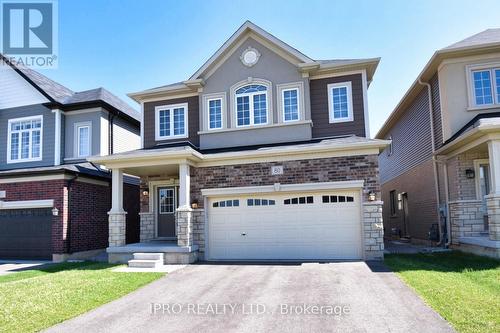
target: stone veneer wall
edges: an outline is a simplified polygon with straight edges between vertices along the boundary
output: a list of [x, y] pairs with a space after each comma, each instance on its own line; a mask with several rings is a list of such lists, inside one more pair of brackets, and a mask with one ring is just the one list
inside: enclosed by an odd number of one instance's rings
[[193, 243], [199, 247], [199, 258], [204, 260], [205, 246], [205, 209], [194, 209], [192, 214], [193, 232]]
[[489, 236], [490, 240], [496, 241], [500, 241], [500, 195], [496, 194], [491, 194], [486, 197], [487, 199], [488, 221], [489, 225]]
[[155, 237], [155, 215], [154, 213], [146, 212], [141, 212], [140, 214], [139, 212], [140, 218], [140, 242], [151, 240]]
[[383, 236], [384, 232], [383, 228], [382, 207], [383, 203], [380, 201], [376, 201], [372, 202], [365, 202], [363, 205], [363, 220], [364, 244], [365, 260], [381, 260], [384, 256], [384, 241]]
[[484, 230], [484, 206], [480, 200], [466, 200], [462, 201], [449, 202], [449, 206], [451, 228], [452, 244], [459, 244], [459, 237], [468, 237], [479, 236]]

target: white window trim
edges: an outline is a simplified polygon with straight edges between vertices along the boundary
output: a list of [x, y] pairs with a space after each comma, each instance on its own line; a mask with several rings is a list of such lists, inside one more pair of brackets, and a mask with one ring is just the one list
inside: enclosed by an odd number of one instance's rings
[[[91, 156], [92, 156], [92, 122], [88, 121], [86, 122], [79, 122], [74, 124], [74, 154], [75, 158], [85, 158]], [[89, 155], [81, 155], [80, 152], [80, 133], [79, 128], [89, 127]]]
[[[269, 109], [268, 104], [269, 106], [268, 90], [264, 91], [260, 91], [248, 93], [239, 94], [235, 94], [235, 118], [236, 122], [235, 124], [237, 128], [255, 126], [261, 126], [269, 124]], [[254, 123], [254, 107], [253, 96], [257, 95], [261, 95], [265, 93], [266, 103], [266, 122], [257, 124]], [[249, 103], [250, 123], [247, 125], [238, 125], [238, 121], [237, 98], [241, 97], [249, 97]]]
[[[352, 88], [352, 84], [349, 80], [348, 82], [332, 83], [327, 85], [328, 101], [329, 123], [336, 123], [349, 122], [354, 121], [353, 111]], [[332, 90], [335, 88], [341, 88], [343, 87], [347, 88], [348, 110], [348, 117], [344, 118], [336, 119], [334, 117], [333, 103], [332, 96]]]
[[[281, 84], [277, 85], [277, 95], [280, 96], [279, 113], [279, 123], [291, 123], [305, 120], [305, 112], [304, 97], [303, 99], [304, 93], [304, 86], [303, 82], [296, 82], [292, 83]], [[297, 90], [298, 115], [299, 119], [285, 121], [285, 116], [284, 111], [285, 113], [284, 102], [284, 91]]]
[[[160, 106], [155, 107], [155, 140], [158, 141], [174, 139], [181, 138], [188, 138], [189, 135], [188, 130], [188, 103], [181, 103], [177, 104], [173, 104]], [[174, 120], [173, 109], [177, 108], [184, 108], [184, 134], [180, 135], [174, 135]], [[160, 136], [159, 116], [161, 110], [171, 110], [170, 115], [170, 136]]]
[[[8, 120], [8, 127], [7, 148], [7, 163], [9, 164], [29, 162], [40, 161], [43, 159], [43, 115], [39, 115], [35, 116], [24, 117], [11, 119]], [[13, 122], [29, 120], [36, 120], [39, 119], [41, 123], [40, 132], [40, 156], [35, 158], [21, 158], [21, 156], [19, 153], [19, 158], [15, 160], [11, 160], [11, 125]], [[29, 155], [32, 156], [31, 135], [30, 140]], [[19, 140], [21, 140], [21, 136], [19, 136]]]
[[[499, 61], [494, 63], [490, 63], [469, 65], [466, 66], [466, 78], [468, 89], [468, 103], [469, 105], [468, 110], [486, 109], [488, 108], [497, 107], [500, 105], [500, 101], [498, 98], [496, 90], [497, 88], [496, 82], [494, 74], [494, 70], [500, 69], [500, 65]], [[493, 102], [489, 104], [476, 104], [475, 91], [473, 75], [475, 71], [490, 71], [490, 80], [492, 92]]]
[[[249, 77], [247, 79], [236, 83], [230, 89], [231, 115], [231, 128], [247, 128], [265, 126], [273, 123], [273, 108], [272, 83], [268, 80]], [[261, 85], [266, 86], [267, 119], [267, 123], [258, 124], [254, 124], [253, 117], [253, 113], [251, 113], [250, 125], [237, 125], [237, 103], [236, 92], [238, 89], [248, 85]], [[253, 103], [250, 103], [251, 106], [251, 110], [253, 110]], [[238, 97], [245, 95], [243, 94], [239, 94]]]
[[[207, 123], [206, 121], [207, 126], [207, 130], [211, 131], [214, 130], [219, 130], [224, 128], [225, 124], [225, 93], [223, 97], [220, 94], [213, 97], [206, 97], [206, 104], [205, 102], [206, 111]], [[220, 99], [221, 103], [221, 126], [219, 127], [210, 127], [210, 103], [211, 101], [215, 101]]]
[[[478, 159], [473, 161], [474, 165], [475, 178], [475, 182], [476, 196], [477, 200], [481, 200], [482, 202], [483, 198], [481, 196], [480, 179], [479, 174], [480, 176], [480, 165], [488, 164], [489, 166], [489, 159]], [[489, 176], [490, 182], [489, 187], [491, 190], [491, 174]], [[490, 168], [490, 173], [491, 173], [491, 169]]]

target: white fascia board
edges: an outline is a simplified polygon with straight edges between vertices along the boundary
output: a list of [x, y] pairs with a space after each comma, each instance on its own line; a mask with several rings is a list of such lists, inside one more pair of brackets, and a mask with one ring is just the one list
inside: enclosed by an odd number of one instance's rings
[[273, 185], [260, 186], [238, 187], [204, 189], [201, 190], [203, 196], [209, 197], [241, 194], [264, 193], [271, 193], [308, 192], [337, 190], [360, 189], [364, 187], [364, 180], [355, 180], [353, 181], [347, 181], [325, 182], [314, 183], [288, 184], [284, 185], [277, 183]]
[[44, 208], [49, 208], [53, 207], [54, 203], [54, 199], [49, 199], [47, 200], [37, 200], [15, 201], [0, 201], [0, 209], [23, 209]]

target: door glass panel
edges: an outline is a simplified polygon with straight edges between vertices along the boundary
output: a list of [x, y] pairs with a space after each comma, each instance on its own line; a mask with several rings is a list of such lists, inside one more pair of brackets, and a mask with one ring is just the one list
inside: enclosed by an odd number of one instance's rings
[[490, 176], [489, 169], [489, 164], [480, 164], [479, 169], [479, 177], [480, 195], [484, 205], [485, 205], [485, 196], [489, 194], [490, 190], [489, 185], [489, 180]]
[[174, 211], [174, 190], [172, 189], [162, 188], [160, 189], [159, 190], [159, 212], [160, 214], [164, 214], [173, 213]]

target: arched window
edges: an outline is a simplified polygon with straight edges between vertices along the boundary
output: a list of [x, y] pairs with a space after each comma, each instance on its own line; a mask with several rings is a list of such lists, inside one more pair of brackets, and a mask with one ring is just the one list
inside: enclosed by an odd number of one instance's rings
[[268, 89], [265, 85], [255, 84], [250, 84], [239, 88], [235, 92], [236, 116], [236, 123], [238, 127], [243, 126], [266, 124], [268, 123]]

